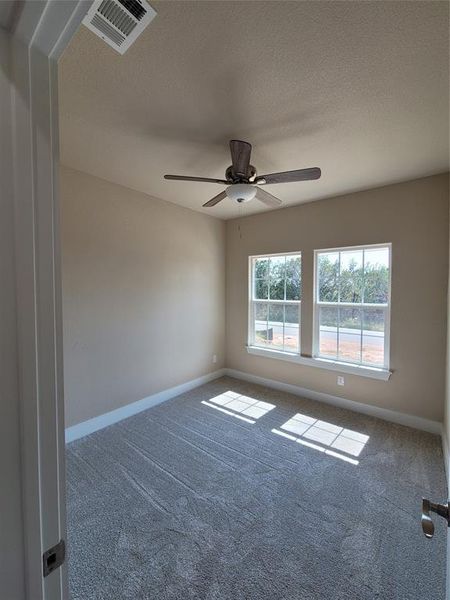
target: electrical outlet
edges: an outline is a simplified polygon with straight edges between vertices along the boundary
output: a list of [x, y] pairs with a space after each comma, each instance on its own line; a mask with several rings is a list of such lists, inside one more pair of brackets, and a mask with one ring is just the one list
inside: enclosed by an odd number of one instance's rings
[[214, 365], [215, 364], [217, 363], [217, 356], [215, 353], [212, 357], [212, 361]]
[[337, 385], [342, 386], [344, 386], [345, 382], [344, 377], [342, 376], [337, 376]]

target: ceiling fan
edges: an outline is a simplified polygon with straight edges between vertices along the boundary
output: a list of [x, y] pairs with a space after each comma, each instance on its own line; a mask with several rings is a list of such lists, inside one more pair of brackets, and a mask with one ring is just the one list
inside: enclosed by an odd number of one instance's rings
[[214, 206], [227, 197], [240, 203], [249, 201], [255, 198], [267, 205], [273, 207], [279, 206], [283, 201], [258, 186], [266, 184], [286, 183], [319, 179], [321, 175], [321, 169], [316, 167], [263, 175], [258, 175], [254, 166], [250, 164], [250, 159], [252, 147], [249, 142], [238, 140], [230, 140], [230, 146], [232, 165], [226, 168], [225, 179], [220, 179], [175, 175], [164, 175], [165, 179], [170, 180], [191, 181], [223, 184], [228, 186], [225, 191], [221, 192], [203, 205], [205, 208]]

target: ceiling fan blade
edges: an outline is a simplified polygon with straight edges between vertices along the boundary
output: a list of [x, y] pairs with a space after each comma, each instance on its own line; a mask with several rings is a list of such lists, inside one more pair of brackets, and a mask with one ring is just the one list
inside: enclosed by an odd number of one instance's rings
[[256, 196], [255, 197], [262, 202], [268, 206], [275, 207], [279, 207], [282, 203], [282, 201], [278, 198], [269, 193], [263, 189], [261, 188], [257, 188]]
[[226, 191], [223, 191], [204, 204], [203, 207], [211, 207], [216, 205], [217, 204], [227, 196]]
[[167, 180], [188, 181], [203, 182], [221, 184], [228, 184], [229, 182], [225, 180], [221, 179], [208, 178], [176, 175], [164, 175], [164, 178]]
[[309, 168], [270, 174], [258, 176], [254, 182], [258, 184], [266, 184], [285, 183], [319, 179], [321, 175], [321, 169], [317, 167]]
[[250, 159], [252, 147], [250, 143], [244, 141], [238, 140], [230, 140], [230, 147], [232, 162], [233, 172], [235, 176], [247, 177], [248, 169], [250, 163]]

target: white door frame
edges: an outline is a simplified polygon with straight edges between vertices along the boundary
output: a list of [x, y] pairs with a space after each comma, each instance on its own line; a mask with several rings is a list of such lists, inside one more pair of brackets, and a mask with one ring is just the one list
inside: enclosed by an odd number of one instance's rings
[[21, 440], [21, 466], [24, 564], [22, 569], [27, 600], [59, 600], [68, 598], [67, 567], [60, 568], [44, 579], [42, 572], [42, 553], [66, 537], [65, 504], [65, 475], [63, 375], [58, 180], [59, 151], [57, 83], [57, 61], [91, 4], [91, 0], [28, 0], [18, 6], [15, 24], [10, 34], [11, 64], [11, 107], [13, 168], [10, 174], [13, 191], [14, 228], [15, 248], [10, 250], [15, 254], [17, 336], [17, 369], [18, 373]]
[[17, 401], [20, 407], [21, 455], [20, 480], [22, 484], [23, 546], [25, 561], [15, 570], [22, 573], [26, 592], [10, 600], [68, 600], [67, 567], [60, 568], [44, 579], [42, 575], [42, 552], [66, 537], [65, 503], [64, 420], [60, 256], [60, 233], [58, 187], [59, 141], [58, 128], [57, 61], [88, 10], [92, 0], [26, 0], [18, 5], [19, 13], [11, 36], [11, 107], [1, 108], [10, 112], [12, 127], [13, 169], [3, 171], [0, 192], [12, 188], [12, 196], [4, 193], [0, 200], [6, 204], [11, 201], [14, 214], [14, 248], [9, 249], [15, 262], [17, 335], [12, 341], [14, 360], [17, 370], [19, 388]]

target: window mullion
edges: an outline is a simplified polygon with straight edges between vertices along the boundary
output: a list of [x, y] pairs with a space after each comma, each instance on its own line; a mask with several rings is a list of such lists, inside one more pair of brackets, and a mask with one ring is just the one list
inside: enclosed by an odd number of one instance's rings
[[338, 304], [337, 311], [337, 318], [336, 339], [336, 354], [338, 360], [340, 356], [340, 308]]
[[297, 338], [298, 350], [299, 354], [301, 354], [301, 300], [299, 303], [297, 315], [298, 321], [298, 340]]
[[383, 307], [384, 323], [384, 357], [383, 364], [384, 368], [387, 368], [390, 360], [389, 350], [390, 348], [390, 306], [385, 306], [387, 307]]
[[337, 320], [336, 343], [336, 354], [338, 360], [340, 357], [340, 304], [341, 290], [341, 252], [338, 253], [338, 295]]
[[362, 259], [362, 285], [361, 300], [361, 304], [364, 304], [365, 294], [365, 249], [363, 249], [362, 254], [363, 254]]
[[[363, 362], [363, 342], [364, 312], [364, 308], [361, 306], [360, 313], [360, 324], [361, 328], [360, 341], [360, 364], [364, 363]], [[362, 254], [362, 280], [361, 301], [361, 305], [364, 304], [365, 294], [365, 250], [363, 247]]]
[[338, 257], [339, 255], [338, 266], [338, 304], [340, 304], [340, 300], [341, 282], [341, 252], [339, 252]]
[[363, 333], [364, 313], [364, 309], [360, 307], [360, 361], [361, 365], [363, 361]]
[[256, 286], [255, 267], [255, 260], [253, 260], [252, 263], [252, 281], [251, 285], [252, 293], [252, 299], [255, 300], [256, 298], [256, 289], [255, 291]]
[[254, 300], [251, 300], [250, 305], [250, 309], [249, 313], [250, 315], [250, 328], [249, 343], [254, 345], [255, 341], [255, 317], [254, 319], [255, 311]]

